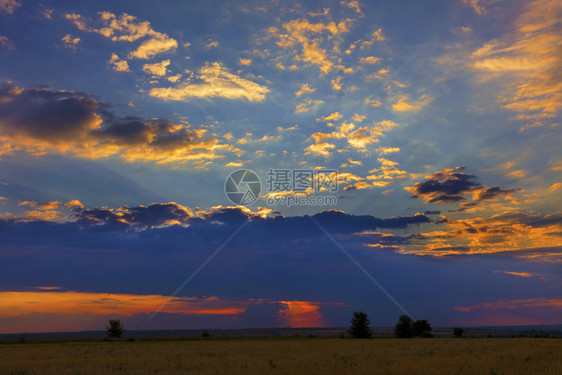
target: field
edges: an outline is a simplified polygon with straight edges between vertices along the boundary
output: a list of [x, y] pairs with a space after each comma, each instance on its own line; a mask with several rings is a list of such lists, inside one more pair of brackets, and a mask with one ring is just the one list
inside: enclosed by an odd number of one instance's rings
[[0, 374], [202, 374], [448, 374], [562, 374], [562, 339], [531, 338], [455, 339], [450, 338], [428, 339], [380, 339], [362, 340], [327, 338], [269, 338], [235, 339], [210, 338], [212, 339], [127, 341], [105, 342], [100, 340], [92, 341], [66, 341], [11, 343], [0, 344]]

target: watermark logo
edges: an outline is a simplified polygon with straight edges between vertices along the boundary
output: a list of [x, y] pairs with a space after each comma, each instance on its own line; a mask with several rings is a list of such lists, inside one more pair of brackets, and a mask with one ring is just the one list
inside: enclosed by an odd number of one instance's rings
[[261, 191], [261, 183], [259, 177], [252, 171], [248, 169], [241, 169], [231, 173], [227, 178], [225, 182], [225, 193], [232, 203], [239, 205], [249, 205], [255, 202], [259, 198]]
[[[317, 169], [269, 169], [266, 175], [266, 191], [263, 199], [270, 205], [282, 205], [286, 206], [305, 205], [337, 205], [337, 197], [331, 194], [323, 195], [321, 193], [334, 193], [338, 191], [338, 181], [337, 170]], [[230, 174], [225, 181], [225, 193], [232, 203], [239, 205], [252, 205], [260, 196], [262, 186], [259, 178], [256, 173], [248, 169], [240, 169]]]

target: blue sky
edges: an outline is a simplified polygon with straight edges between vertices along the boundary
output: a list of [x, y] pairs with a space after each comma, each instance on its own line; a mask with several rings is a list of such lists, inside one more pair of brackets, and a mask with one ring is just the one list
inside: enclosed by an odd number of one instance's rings
[[[417, 1], [337, 2], [168, 2], [157, 6], [149, 2], [36, 2], [0, 0], [0, 266], [0, 305], [5, 307], [0, 324], [3, 332], [95, 329], [116, 314], [132, 328], [171, 328], [346, 325], [353, 310], [365, 310], [375, 325], [392, 325], [402, 311], [340, 251], [344, 248], [415, 318], [426, 318], [435, 325], [560, 324], [561, 288], [561, 132], [562, 81], [559, 74], [562, 6], [554, 0], [517, 1], [465, 0], [446, 2]], [[268, 170], [310, 170], [322, 176], [337, 176], [338, 191], [267, 191]], [[251, 169], [262, 181], [261, 196], [246, 208], [230, 201], [224, 191], [225, 178], [238, 169]], [[218, 255], [181, 290], [171, 294], [235, 232]], [[299, 198], [310, 203], [287, 206], [278, 199]], [[328, 204], [309, 204], [316, 198], [332, 197]], [[28, 302], [45, 301], [33, 310]], [[153, 319], [146, 318], [159, 308], [163, 310]]]

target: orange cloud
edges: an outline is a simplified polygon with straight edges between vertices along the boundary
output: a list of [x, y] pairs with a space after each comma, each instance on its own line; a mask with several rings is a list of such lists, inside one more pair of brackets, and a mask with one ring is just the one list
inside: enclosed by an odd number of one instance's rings
[[500, 309], [514, 309], [518, 308], [541, 307], [547, 307], [557, 309], [562, 309], [562, 298], [549, 298], [539, 297], [537, 298], [527, 299], [503, 300], [499, 300], [491, 302], [484, 302], [475, 305], [462, 307], [455, 307], [453, 310], [467, 312], [471, 312], [479, 310]]
[[528, 122], [522, 129], [545, 125], [550, 120], [551, 125], [559, 123], [556, 119], [562, 107], [562, 80], [559, 73], [562, 62], [562, 56], [560, 52], [560, 45], [562, 41], [559, 24], [562, 17], [562, 3], [557, 0], [536, 0], [528, 3], [516, 21], [512, 31], [496, 39], [492, 40], [473, 52], [470, 57], [473, 69], [481, 74], [484, 79], [493, 80], [504, 87], [502, 95], [498, 99], [508, 109], [516, 113], [516, 118]]
[[157, 310], [162, 306], [160, 311], [169, 313], [184, 314], [202, 314], [223, 315], [238, 314], [244, 312], [248, 304], [248, 301], [236, 302], [230, 301], [226, 302], [214, 297], [199, 298], [195, 297], [173, 297], [158, 295], [117, 294], [105, 293], [94, 293], [70, 291], [26, 291], [22, 292], [0, 292], [0, 317], [6, 318], [20, 315], [36, 313], [47, 314], [84, 314], [129, 316], [142, 313], [148, 314]]
[[464, 254], [485, 254], [502, 253], [531, 260], [551, 262], [562, 262], [562, 256], [562, 238], [558, 235], [562, 230], [562, 221], [559, 214], [541, 216], [527, 214], [520, 212], [507, 212], [489, 217], [472, 218], [453, 220], [446, 219], [444, 223], [445, 229], [441, 230], [422, 233], [418, 235], [419, 240], [408, 245], [401, 252], [420, 255], [437, 256], [435, 257]]
[[306, 301], [278, 301], [286, 306], [284, 309], [279, 310], [278, 318], [286, 323], [289, 327], [319, 327], [324, 325], [324, 321], [322, 315], [319, 311], [320, 305], [317, 303]]

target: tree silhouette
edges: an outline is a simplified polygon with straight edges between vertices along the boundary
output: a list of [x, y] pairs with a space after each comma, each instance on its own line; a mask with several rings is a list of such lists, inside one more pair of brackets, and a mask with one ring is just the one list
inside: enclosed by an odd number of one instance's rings
[[434, 337], [431, 333], [432, 328], [430, 324], [427, 320], [423, 319], [425, 320], [416, 320], [416, 321], [412, 323], [412, 325], [414, 336], [425, 337]]
[[124, 332], [124, 327], [121, 323], [120, 320], [109, 320], [109, 325], [110, 326], [106, 327], [107, 333], [108, 337], [120, 338]]
[[453, 336], [457, 338], [459, 338], [463, 336], [464, 334], [464, 329], [463, 329], [459, 327], [455, 327], [453, 330]]
[[414, 336], [414, 331], [412, 325], [412, 320], [409, 316], [405, 315], [401, 315], [397, 324], [396, 324], [394, 332], [395, 332], [395, 336], [401, 338], [410, 338]]
[[370, 322], [367, 315], [363, 312], [358, 311], [354, 312], [349, 331], [353, 338], [369, 338], [372, 336], [372, 332], [369, 326]]

